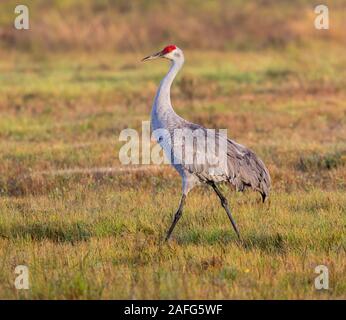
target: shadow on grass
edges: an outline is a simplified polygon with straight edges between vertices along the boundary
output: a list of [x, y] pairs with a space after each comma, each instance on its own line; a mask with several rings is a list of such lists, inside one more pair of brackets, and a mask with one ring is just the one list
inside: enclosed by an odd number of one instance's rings
[[69, 242], [73, 244], [74, 242], [85, 241], [89, 239], [92, 235], [92, 233], [87, 225], [81, 222], [76, 223], [62, 224], [51, 223], [47, 224], [34, 223], [26, 225], [14, 225], [3, 228], [0, 232], [1, 236], [8, 239], [29, 239], [34, 241], [49, 240], [60, 243], [65, 242]]
[[275, 234], [255, 234], [248, 236], [244, 239], [243, 238], [243, 242], [242, 246], [247, 250], [258, 249], [265, 252], [276, 253], [285, 253], [287, 250], [287, 242], [282, 235], [281, 235], [277, 233]]
[[221, 243], [227, 244], [228, 243], [237, 242], [237, 237], [230, 232], [223, 230], [215, 230], [211, 231], [199, 230], [190, 230], [190, 231], [175, 237], [174, 235], [171, 237], [176, 239], [176, 240], [179, 245], [200, 244], [204, 244], [211, 245]]
[[177, 237], [176, 240], [180, 245], [195, 244], [207, 245], [222, 244], [220, 245], [238, 244], [246, 250], [258, 249], [262, 251], [276, 253], [285, 253], [287, 249], [287, 242], [282, 235], [278, 234], [258, 234], [244, 235], [242, 243], [240, 243], [233, 231], [221, 230], [214, 230], [209, 232], [203, 231], [191, 231], [183, 235]]

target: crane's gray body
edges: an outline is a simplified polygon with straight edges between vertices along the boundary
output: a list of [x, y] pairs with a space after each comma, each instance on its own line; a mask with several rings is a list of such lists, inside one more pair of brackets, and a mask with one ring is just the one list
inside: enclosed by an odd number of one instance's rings
[[[195, 132], [199, 135], [214, 135], [214, 140], [216, 144], [221, 141], [225, 143], [227, 150], [227, 156], [226, 167], [220, 172], [212, 172], [209, 163], [197, 164], [196, 162], [186, 163], [183, 158], [179, 163], [172, 162], [172, 164], [181, 176], [183, 183], [183, 194], [187, 194], [193, 187], [199, 184], [213, 182], [218, 183], [224, 181], [228, 182], [234, 185], [238, 191], [242, 191], [248, 187], [261, 193], [263, 201], [269, 194], [270, 186], [271, 182], [269, 173], [263, 162], [249, 149], [221, 135], [217, 132], [214, 133], [199, 125], [187, 121], [176, 114], [172, 107], [170, 96], [170, 87], [176, 75], [184, 63], [184, 57], [182, 51], [178, 48], [179, 52], [177, 58], [173, 60], [170, 70], [162, 81], [156, 95], [153, 106], [151, 116], [151, 120], [152, 130], [165, 129], [168, 133], [168, 137], [162, 136], [157, 140], [167, 154], [173, 159], [177, 156], [174, 153], [174, 133], [176, 129], [187, 129]], [[196, 153], [198, 150], [193, 149], [184, 151], [187, 152]]]

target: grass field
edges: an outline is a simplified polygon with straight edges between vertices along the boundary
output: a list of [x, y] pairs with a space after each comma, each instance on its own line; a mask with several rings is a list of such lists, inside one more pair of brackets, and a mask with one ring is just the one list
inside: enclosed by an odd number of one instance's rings
[[[127, 127], [140, 129], [142, 120], [148, 120], [156, 85], [168, 66], [163, 61], [146, 64], [139, 64], [139, 56], [131, 55], [66, 57], [58, 55], [37, 61], [26, 55], [12, 54], [7, 61], [1, 61], [0, 175], [0, 298], [346, 298], [345, 215], [346, 201], [345, 188], [346, 86], [344, 74], [339, 71], [346, 67], [346, 59], [342, 47], [327, 51], [322, 45], [301, 50], [293, 47], [285, 52], [269, 51], [257, 53], [186, 52], [186, 66], [173, 88], [173, 100], [178, 113], [188, 119], [212, 127], [227, 128], [230, 136], [254, 149], [267, 163], [273, 179], [273, 190], [269, 204], [259, 204], [257, 194], [226, 192], [246, 243], [240, 247], [221, 206], [211, 190], [203, 188], [194, 190], [188, 199], [186, 211], [170, 244], [161, 243], [180, 197], [180, 177], [168, 166], [149, 168], [134, 172], [88, 173], [91, 168], [119, 167], [118, 151], [121, 146], [118, 137], [120, 130]], [[326, 264], [330, 270], [330, 290], [321, 293], [314, 289], [314, 266]], [[15, 265], [26, 264], [30, 271], [30, 290], [18, 291], [13, 286]], [[87, 169], [83, 171], [63, 173], [64, 169]]]
[[[128, 127], [140, 130], [143, 120], [149, 120], [152, 101], [158, 84], [168, 67], [167, 61], [140, 64], [141, 57], [157, 51], [158, 47], [132, 53], [108, 50], [91, 52], [84, 50], [61, 52], [7, 48], [0, 56], [0, 298], [11, 299], [173, 299], [270, 299], [346, 299], [346, 60], [345, 47], [343, 43], [313, 40], [302, 44], [286, 43], [284, 49], [270, 47], [246, 50], [233, 49], [213, 51], [202, 48], [185, 50], [186, 64], [173, 87], [172, 100], [178, 114], [191, 121], [210, 127], [226, 128], [231, 138], [252, 148], [267, 164], [273, 182], [272, 193], [268, 203], [261, 205], [257, 193], [234, 193], [229, 187], [223, 186], [244, 240], [240, 246], [216, 195], [208, 188], [197, 188], [190, 193], [184, 214], [174, 232], [172, 242], [162, 242], [180, 198], [180, 176], [168, 166], [146, 166], [138, 170], [118, 171], [121, 166], [117, 155], [122, 144], [118, 139], [121, 130]], [[322, 263], [329, 268], [330, 290], [317, 291], [314, 286], [314, 268]], [[16, 265], [28, 265], [30, 290], [17, 290], [14, 286]], [[106, 172], [101, 168], [113, 168], [112, 172]]]

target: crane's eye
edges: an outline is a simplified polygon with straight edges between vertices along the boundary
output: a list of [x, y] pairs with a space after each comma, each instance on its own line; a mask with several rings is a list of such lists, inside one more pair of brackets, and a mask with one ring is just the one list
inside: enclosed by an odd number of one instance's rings
[[181, 56], [179, 52], [174, 52], [174, 56], [178, 58]]

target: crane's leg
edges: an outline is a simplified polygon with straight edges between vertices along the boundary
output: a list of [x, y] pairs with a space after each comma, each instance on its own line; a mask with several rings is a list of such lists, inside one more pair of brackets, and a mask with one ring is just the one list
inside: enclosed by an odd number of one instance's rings
[[214, 182], [211, 182], [210, 185], [211, 185], [218, 196], [220, 198], [221, 204], [225, 210], [228, 216], [235, 231], [239, 239], [240, 241], [241, 239], [241, 237], [236, 224], [233, 218], [229, 209], [228, 201], [227, 200], [223, 195], [220, 190]]
[[175, 226], [179, 220], [182, 214], [184, 205], [185, 204], [186, 194], [183, 194], [180, 201], [178, 209], [175, 214], [172, 224], [169, 230], [168, 231], [167, 235], [165, 240], [168, 241], [170, 237], [172, 232], [173, 232]]

